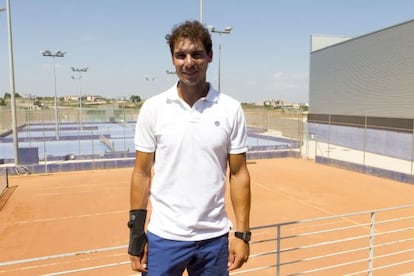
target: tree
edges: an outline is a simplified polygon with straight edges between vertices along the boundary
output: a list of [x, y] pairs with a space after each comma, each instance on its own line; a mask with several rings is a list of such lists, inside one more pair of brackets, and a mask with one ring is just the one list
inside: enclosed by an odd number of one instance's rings
[[44, 106], [43, 105], [43, 103], [37, 98], [36, 98], [33, 103], [33, 105], [40, 107]]
[[141, 102], [141, 97], [136, 95], [132, 95], [131, 97], [130, 95], [130, 101], [135, 102]]
[[[4, 99], [11, 99], [11, 93], [6, 92], [4, 95]], [[17, 98], [21, 98], [21, 95], [19, 93], [15, 92], [15, 97]]]

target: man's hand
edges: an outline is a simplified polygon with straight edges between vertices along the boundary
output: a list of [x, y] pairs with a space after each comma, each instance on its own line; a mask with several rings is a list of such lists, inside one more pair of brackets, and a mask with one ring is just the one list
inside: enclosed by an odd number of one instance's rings
[[131, 263], [131, 266], [132, 270], [140, 272], [147, 272], [147, 264], [148, 248], [148, 244], [146, 243], [144, 247], [144, 252], [139, 256], [137, 256], [129, 255]]
[[250, 254], [249, 243], [246, 242], [238, 238], [234, 238], [230, 240], [229, 258], [228, 261], [228, 271], [231, 271], [240, 268], [244, 263], [248, 261], [249, 255]]
[[147, 210], [143, 209], [134, 209], [129, 211], [130, 218], [127, 225], [130, 230], [130, 237], [129, 241], [128, 252], [130, 256], [131, 264], [132, 269], [136, 271], [142, 272], [146, 272], [147, 259], [148, 253], [148, 245], [146, 235], [144, 230], [144, 226], [146, 219]]

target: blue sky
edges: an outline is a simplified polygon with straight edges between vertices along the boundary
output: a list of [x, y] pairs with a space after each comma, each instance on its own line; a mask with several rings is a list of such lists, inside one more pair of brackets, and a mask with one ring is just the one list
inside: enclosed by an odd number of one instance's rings
[[[43, 50], [66, 51], [65, 58], [56, 58], [57, 96], [78, 95], [78, 86], [70, 67], [89, 67], [88, 72], [82, 75], [82, 93], [113, 97], [138, 95], [145, 99], [170, 87], [176, 80], [175, 76], [166, 74], [166, 70], [173, 70], [169, 50], [164, 38], [174, 25], [188, 19], [200, 20], [200, 0], [11, 0], [16, 92], [22, 95], [54, 96], [52, 60], [41, 55]], [[311, 34], [345, 35], [355, 37], [414, 19], [414, 1], [408, 0], [203, 0], [203, 23], [215, 26], [218, 31], [228, 26], [234, 27], [231, 34], [221, 36], [221, 91], [243, 102], [262, 102], [267, 99], [280, 99], [297, 102], [308, 102], [309, 52]], [[0, 96], [10, 90], [6, 15], [4, 11], [0, 15]], [[214, 57], [208, 71], [208, 79], [216, 88], [218, 77], [218, 48], [220, 37], [213, 32]], [[6, 8], [6, 0], [0, 0], [0, 8]]]

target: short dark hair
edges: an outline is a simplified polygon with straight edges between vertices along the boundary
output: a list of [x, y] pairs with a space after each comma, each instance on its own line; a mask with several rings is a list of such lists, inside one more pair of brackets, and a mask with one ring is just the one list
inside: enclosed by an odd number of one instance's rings
[[174, 53], [174, 49], [175, 43], [179, 40], [183, 38], [188, 38], [193, 41], [200, 41], [204, 44], [205, 49], [208, 54], [212, 52], [212, 42], [210, 34], [207, 28], [198, 21], [197, 20], [191, 21], [187, 20], [184, 23], [174, 26], [170, 34], [167, 34], [165, 37], [169, 45], [172, 56]]

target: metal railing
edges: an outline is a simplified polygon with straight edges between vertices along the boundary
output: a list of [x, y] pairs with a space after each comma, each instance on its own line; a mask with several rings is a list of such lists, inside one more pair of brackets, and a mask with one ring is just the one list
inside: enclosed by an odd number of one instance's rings
[[374, 275], [397, 275], [414, 271], [414, 205], [396, 207], [351, 213], [347, 214], [294, 221], [252, 228], [254, 239], [251, 244], [251, 254], [249, 262], [244, 266], [242, 270], [231, 273], [231, 275], [320, 275], [373, 275], [374, 271], [379, 273]]
[[[240, 270], [233, 271], [230, 275], [247, 275], [252, 276], [275, 275], [279, 276], [308, 275], [374, 275], [403, 275], [414, 271], [414, 204], [396, 207], [357, 212], [339, 215], [300, 220], [256, 227], [252, 228], [253, 236], [250, 259]], [[97, 253], [106, 253], [110, 256], [120, 256], [125, 255], [125, 259], [102, 264], [65, 270], [54, 267], [49, 268], [49, 275], [64, 275], [79, 272], [103, 270], [121, 266], [131, 266], [125, 251], [128, 245], [122, 245], [82, 251], [25, 259], [0, 262], [0, 267], [27, 271], [40, 267], [32, 264], [50, 261], [55, 265], [60, 262], [72, 257], [88, 255], [90, 259], [102, 258]], [[25, 267], [13, 267], [23, 264], [31, 264]]]

